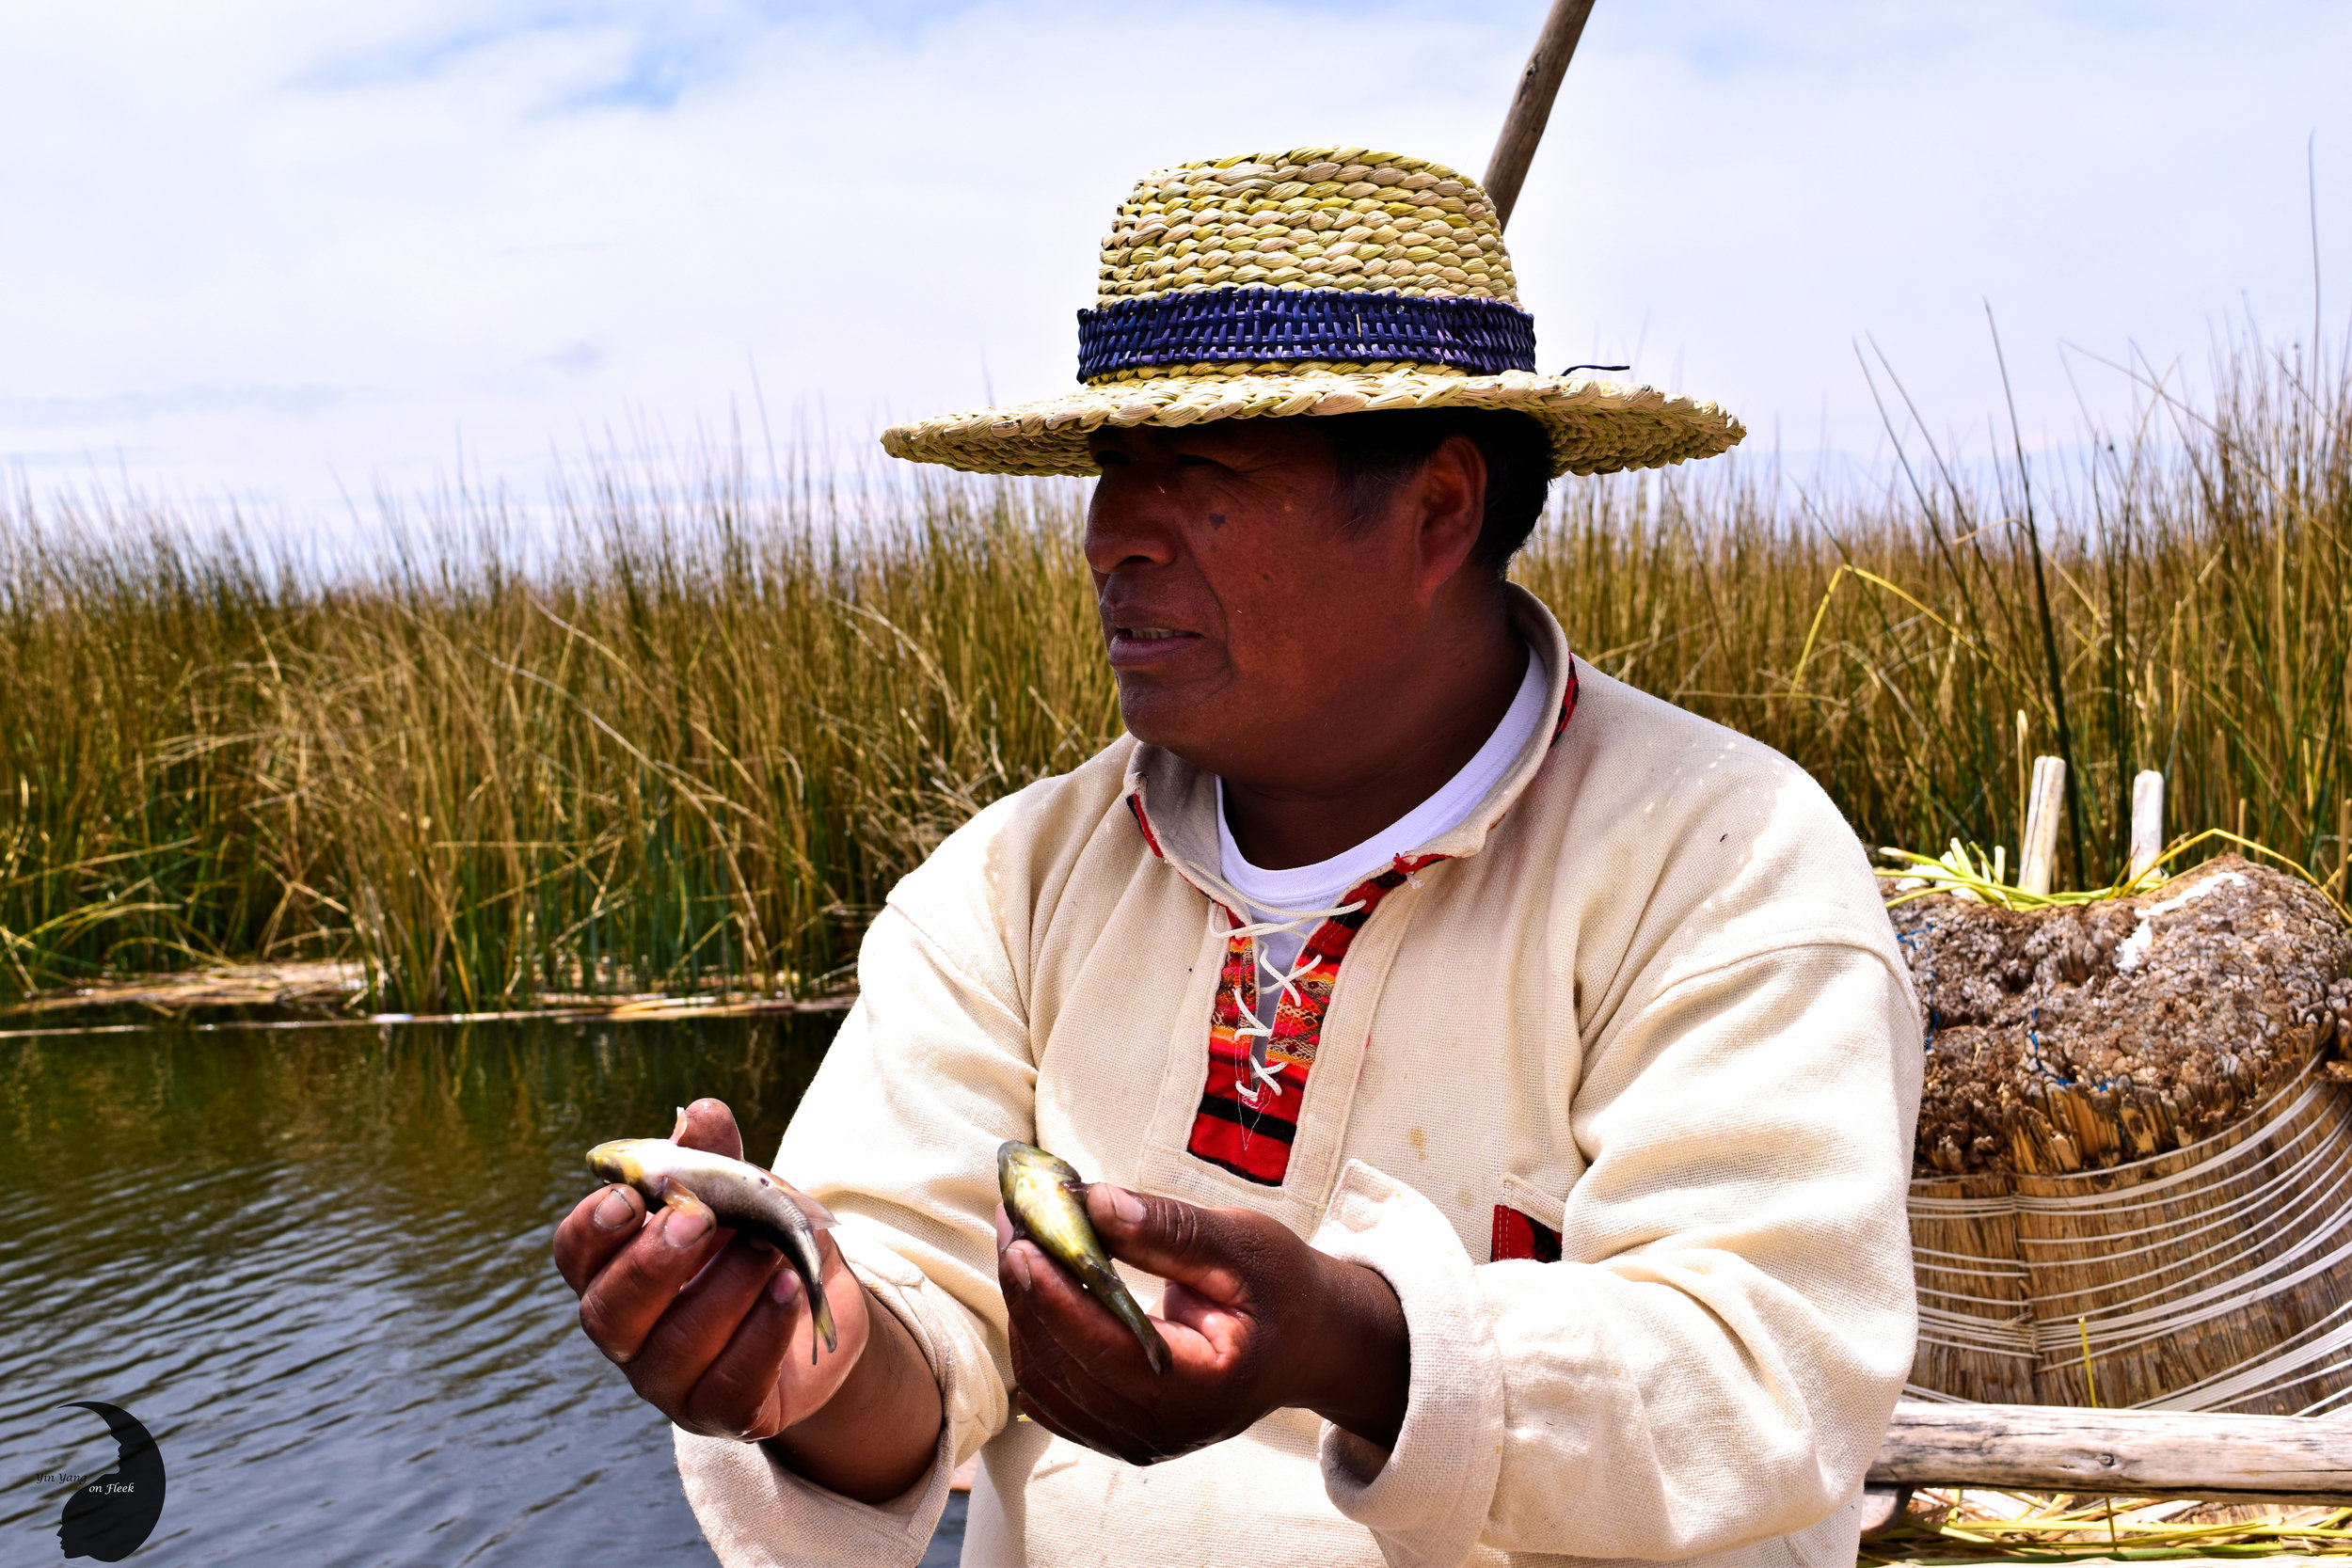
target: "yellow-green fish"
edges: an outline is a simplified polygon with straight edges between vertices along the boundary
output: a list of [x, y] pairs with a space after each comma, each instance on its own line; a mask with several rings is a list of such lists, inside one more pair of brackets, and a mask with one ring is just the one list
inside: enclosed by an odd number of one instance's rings
[[1079, 1190], [1084, 1184], [1077, 1172], [1064, 1161], [1033, 1145], [1009, 1140], [1000, 1146], [997, 1157], [1001, 1191], [1009, 1217], [1019, 1233], [1037, 1243], [1047, 1255], [1065, 1267], [1136, 1337], [1154, 1373], [1165, 1373], [1168, 1361], [1168, 1348], [1152, 1323], [1120, 1278], [1087, 1215]]
[[[650, 1202], [669, 1202], [673, 1195], [682, 1193], [710, 1208], [719, 1224], [774, 1244], [800, 1278], [817, 1328], [828, 1351], [838, 1350], [835, 1328], [821, 1280], [817, 1231], [835, 1225], [831, 1213], [810, 1197], [795, 1202], [774, 1175], [746, 1162], [684, 1147], [667, 1139], [636, 1138], [602, 1143], [587, 1152], [587, 1164], [601, 1180], [631, 1185]], [[812, 1365], [818, 1354], [812, 1341]]]

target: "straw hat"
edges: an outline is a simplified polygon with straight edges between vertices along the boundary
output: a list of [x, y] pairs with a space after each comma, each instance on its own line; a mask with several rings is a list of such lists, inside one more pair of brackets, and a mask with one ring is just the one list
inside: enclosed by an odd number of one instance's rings
[[1212, 420], [1442, 407], [1511, 409], [1535, 417], [1550, 433], [1555, 474], [1657, 467], [1721, 452], [1743, 438], [1743, 426], [1720, 407], [1635, 384], [1535, 373], [1534, 319], [1518, 305], [1513, 272], [1485, 191], [1441, 164], [1346, 146], [1246, 154], [1162, 169], [1140, 180], [1104, 241], [1097, 308], [1079, 311], [1079, 388], [1033, 402], [949, 415], [889, 428], [882, 439], [891, 455], [986, 473], [1094, 474], [1087, 436], [1102, 426], [1181, 426]]

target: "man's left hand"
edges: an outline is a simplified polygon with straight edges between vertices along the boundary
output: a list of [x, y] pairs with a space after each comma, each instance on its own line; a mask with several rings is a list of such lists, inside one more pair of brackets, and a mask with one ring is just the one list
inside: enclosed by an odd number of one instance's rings
[[1157, 1323], [1170, 1354], [1168, 1371], [1155, 1375], [1133, 1335], [1031, 1241], [1015, 1239], [1001, 1209], [997, 1215], [1000, 1284], [1008, 1306], [1011, 1355], [1023, 1412], [1059, 1436], [1135, 1464], [1156, 1463], [1236, 1435], [1277, 1408], [1303, 1407], [1383, 1448], [1392, 1447], [1406, 1410], [1410, 1347], [1402, 1308], [1388, 1282], [1374, 1271], [1320, 1254], [1271, 1217], [1238, 1208], [1206, 1209], [1098, 1183], [1087, 1189], [1088, 1214], [1110, 1255], [1168, 1281]]

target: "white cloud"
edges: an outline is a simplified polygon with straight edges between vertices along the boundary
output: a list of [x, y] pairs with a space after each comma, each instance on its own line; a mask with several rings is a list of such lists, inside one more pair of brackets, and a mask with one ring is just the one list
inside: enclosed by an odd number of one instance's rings
[[[1342, 140], [1394, 147], [1479, 169], [1543, 3], [1103, 7], [1073, 4], [833, 7], [630, 0], [572, 5], [410, 0], [343, 10], [275, 0], [215, 0], [203, 7], [87, 0], [0, 12], [0, 451], [40, 486], [97, 467], [184, 494], [269, 496], [306, 508], [349, 490], [428, 488], [457, 457], [533, 489], [551, 448], [648, 428], [686, 443], [750, 401], [754, 368], [777, 420], [820, 404], [834, 429], [1065, 385], [1097, 233], [1135, 173], [1189, 154]], [[1547, 364], [1638, 353], [1642, 373], [1727, 403], [1765, 439], [1868, 451], [1878, 428], [1851, 345], [1874, 333], [1934, 421], [1978, 432], [2000, 399], [1980, 301], [1997, 310], [2026, 428], [2067, 439], [2077, 419], [2058, 343], [2201, 360], [2217, 323], [2248, 309], [2274, 333], [2309, 333], [2304, 139], [2318, 133], [2324, 260], [2352, 261], [2352, 108], [2335, 69], [2352, 54], [2352, 10], [2318, 2], [2247, 8], [1990, 4], [1960, 10], [1853, 4], [1633, 6], [1597, 7], [1511, 234]], [[2126, 402], [2117, 379], [2093, 370], [2083, 383], [2107, 410]]]

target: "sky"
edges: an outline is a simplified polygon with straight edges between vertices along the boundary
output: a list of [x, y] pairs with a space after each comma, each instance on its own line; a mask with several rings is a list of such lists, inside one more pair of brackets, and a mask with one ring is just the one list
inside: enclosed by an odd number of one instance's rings
[[[17, 495], [127, 494], [303, 521], [469, 482], [533, 495], [583, 456], [818, 444], [836, 462], [882, 464], [869, 440], [884, 422], [1067, 387], [1102, 230], [1136, 175], [1175, 161], [1249, 150], [1359, 142], [1482, 170], [1545, 0], [1104, 4], [741, 0], [13, 0], [0, 10], [0, 473]], [[2246, 4], [1928, 4], [1598, 0], [1507, 235], [1545, 366], [1630, 358], [1637, 378], [1724, 403], [1749, 424], [1751, 449], [1867, 467], [1885, 437], [1856, 353], [1882, 351], [1934, 434], [1980, 446], [2003, 398], [1987, 317], [1997, 323], [2028, 447], [2061, 446], [2132, 417], [2134, 358], [2194, 382], [2218, 341], [2249, 325], [2275, 342], [2312, 335], [2315, 234], [2324, 336], [2341, 343], [2352, 292], [2352, 7], [2331, 0]]]

